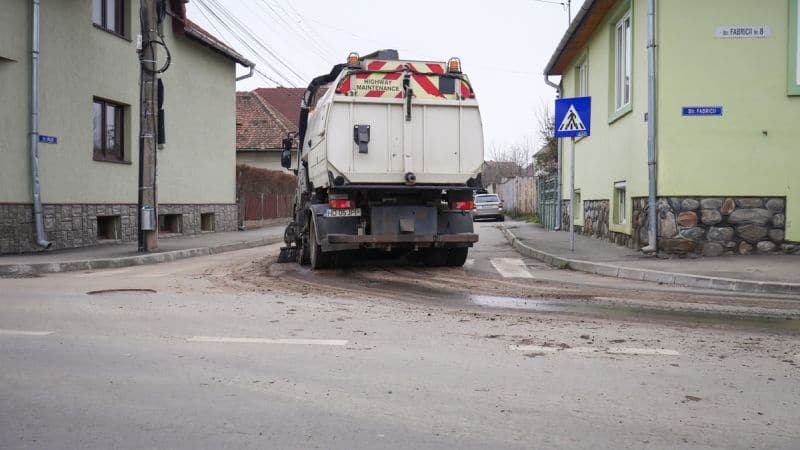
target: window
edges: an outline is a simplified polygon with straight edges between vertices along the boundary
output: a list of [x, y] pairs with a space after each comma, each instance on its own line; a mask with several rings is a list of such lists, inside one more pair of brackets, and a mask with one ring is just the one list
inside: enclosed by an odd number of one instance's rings
[[215, 231], [215, 217], [214, 213], [201, 213], [201, 231]]
[[106, 30], [123, 36], [125, 32], [123, 24], [124, 16], [124, 0], [93, 0], [93, 20], [94, 24]]
[[485, 203], [498, 202], [500, 201], [498, 196], [496, 195], [479, 195], [475, 197], [475, 203]]
[[158, 216], [159, 224], [159, 234], [178, 234], [182, 233], [182, 214], [164, 214]]
[[614, 223], [619, 224], [626, 224], [626, 182], [624, 181], [614, 183]]
[[789, 18], [789, 52], [788, 59], [789, 63], [788, 84], [788, 95], [800, 95], [800, 33], [798, 27], [800, 23], [800, 1], [796, 0], [790, 0], [789, 9], [790, 9]]
[[124, 107], [120, 105], [104, 100], [95, 98], [93, 104], [93, 151], [94, 159], [104, 161], [124, 161]]
[[615, 111], [619, 111], [630, 104], [631, 96], [632, 57], [631, 50], [631, 39], [632, 35], [631, 24], [631, 13], [629, 10], [617, 23], [615, 27], [614, 40], [614, 99]]
[[121, 233], [121, 225], [120, 216], [96, 216], [97, 224], [97, 240], [116, 240], [120, 239]]
[[578, 66], [576, 69], [576, 82], [577, 80], [576, 90], [577, 96], [582, 97], [589, 95], [588, 84], [588, 62], [585, 58]]

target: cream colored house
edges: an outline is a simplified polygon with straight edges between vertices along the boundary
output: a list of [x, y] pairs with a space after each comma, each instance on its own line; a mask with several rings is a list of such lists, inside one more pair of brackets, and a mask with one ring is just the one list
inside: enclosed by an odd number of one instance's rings
[[[38, 157], [45, 238], [56, 248], [81, 247], [106, 240], [136, 241], [138, 184], [139, 65], [137, 47], [139, 0], [40, 0], [39, 131]], [[160, 228], [162, 232], [191, 234], [206, 231], [236, 230], [235, 155], [229, 150], [235, 146], [236, 65], [253, 65], [186, 18], [184, 0], [172, 0], [163, 24], [164, 40], [173, 58], [170, 67], [161, 77], [165, 87], [165, 145], [158, 152], [158, 192]], [[31, 166], [32, 26], [33, 0], [4, 0], [0, 20], [0, 98], [5, 103], [0, 110], [0, 254], [39, 250], [35, 239]]]
[[[545, 68], [546, 76], [561, 76], [562, 97], [591, 96], [591, 136], [562, 143], [562, 194], [565, 230], [568, 226], [571, 152], [575, 158], [574, 224], [580, 232], [636, 248], [649, 247], [653, 240], [662, 252], [713, 255], [800, 251], [800, 155], [798, 151], [800, 107], [799, 0], [586, 0]], [[652, 11], [653, 43], [648, 45], [648, 5]], [[652, 158], [648, 158], [648, 133], [652, 133]], [[652, 51], [652, 70], [648, 63], [648, 51]], [[655, 175], [650, 188], [649, 166]], [[648, 200], [653, 195], [652, 217]]]

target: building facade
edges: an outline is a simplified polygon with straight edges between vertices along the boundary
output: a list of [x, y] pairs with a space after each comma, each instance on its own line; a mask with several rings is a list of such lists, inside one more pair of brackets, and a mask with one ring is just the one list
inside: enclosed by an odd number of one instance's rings
[[[135, 241], [137, 228], [139, 105], [139, 65], [137, 47], [139, 1], [135, 0], [42, 0], [40, 10], [40, 73], [39, 132], [42, 138], [38, 149], [45, 236], [57, 248], [88, 246], [107, 240]], [[236, 64], [248, 65], [248, 61], [185, 18], [184, 1], [169, 1], [169, 14], [164, 21], [164, 40], [173, 60], [168, 70], [161, 75], [165, 88], [165, 144], [158, 152], [158, 210], [161, 232], [188, 234], [236, 229], [235, 159], [230, 150], [235, 144], [235, 96]], [[32, 41], [32, 0], [6, 0], [0, 20], [0, 97], [5, 103], [0, 112], [0, 254], [39, 250], [34, 237], [30, 158]]]
[[592, 136], [562, 143], [562, 193], [564, 224], [569, 224], [570, 156], [575, 151], [575, 224], [581, 232], [638, 249], [648, 244], [648, 121], [652, 119], [655, 129], [658, 247], [668, 253], [716, 255], [758, 252], [794, 252], [800, 250], [800, 127], [800, 69], [798, 65], [798, 0], [709, 0], [701, 2], [686, 0], [655, 1], [655, 111], [648, 113], [648, 61], [647, 0], [586, 0], [547, 66], [545, 75], [560, 75], [563, 97], [591, 96], [592, 100]]

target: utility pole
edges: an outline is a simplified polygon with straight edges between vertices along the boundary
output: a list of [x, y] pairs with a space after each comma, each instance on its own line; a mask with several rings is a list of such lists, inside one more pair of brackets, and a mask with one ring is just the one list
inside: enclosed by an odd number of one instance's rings
[[157, 41], [158, 21], [157, 0], [141, 0], [140, 7], [142, 46], [140, 53], [140, 126], [139, 148], [138, 243], [138, 252], [148, 252], [158, 248], [157, 192], [156, 179], [157, 172], [156, 167], [157, 155], [156, 151], [157, 117], [156, 99], [157, 91], [157, 56], [156, 47], [152, 42]]

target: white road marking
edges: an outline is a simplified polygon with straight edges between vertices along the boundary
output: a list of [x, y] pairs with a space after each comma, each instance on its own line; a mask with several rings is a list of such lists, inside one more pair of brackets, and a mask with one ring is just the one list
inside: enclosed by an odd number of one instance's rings
[[472, 267], [470, 266], [474, 265], [475, 261], [474, 259], [467, 259], [464, 264], [465, 267]]
[[583, 347], [574, 347], [568, 348], [539, 346], [533, 345], [511, 345], [508, 349], [529, 352], [552, 353], [560, 352], [569, 353], [602, 353], [613, 354], [636, 355], [678, 356], [680, 355], [679, 351], [668, 349], [628, 348], [624, 347], [616, 347], [605, 349], [601, 348]]
[[174, 274], [170, 273], [143, 273], [145, 274], [141, 274], [133, 275], [132, 278], [153, 278], [164, 277], [169, 276]]
[[94, 272], [84, 273], [77, 275], [78, 278], [87, 278], [98, 277], [111, 276], [129, 272], [133, 269], [127, 268], [128, 269], [106, 270], [98, 272]]
[[605, 352], [612, 354], [642, 355], [656, 355], [675, 356], [679, 356], [680, 354], [677, 350], [663, 349], [634, 348], [610, 348]]
[[0, 329], [0, 335], [6, 335], [29, 336], [45, 336], [50, 335], [54, 333], [53, 331], [40, 331], [20, 330], [4, 329]]
[[493, 258], [489, 260], [496, 270], [505, 278], [534, 278], [532, 274], [528, 270], [523, 260], [519, 258]]
[[230, 343], [252, 343], [273, 344], [296, 345], [314, 345], [337, 346], [343, 346], [347, 344], [348, 340], [322, 339], [279, 339], [259, 338], [237, 337], [222, 337], [200, 336], [195, 336], [186, 340], [192, 342]]
[[512, 345], [509, 349], [530, 352], [536, 352], [553, 353], [558, 352], [581, 353], [589, 353], [602, 352], [603, 349], [587, 347], [574, 347], [568, 348], [539, 346], [533, 345]]

